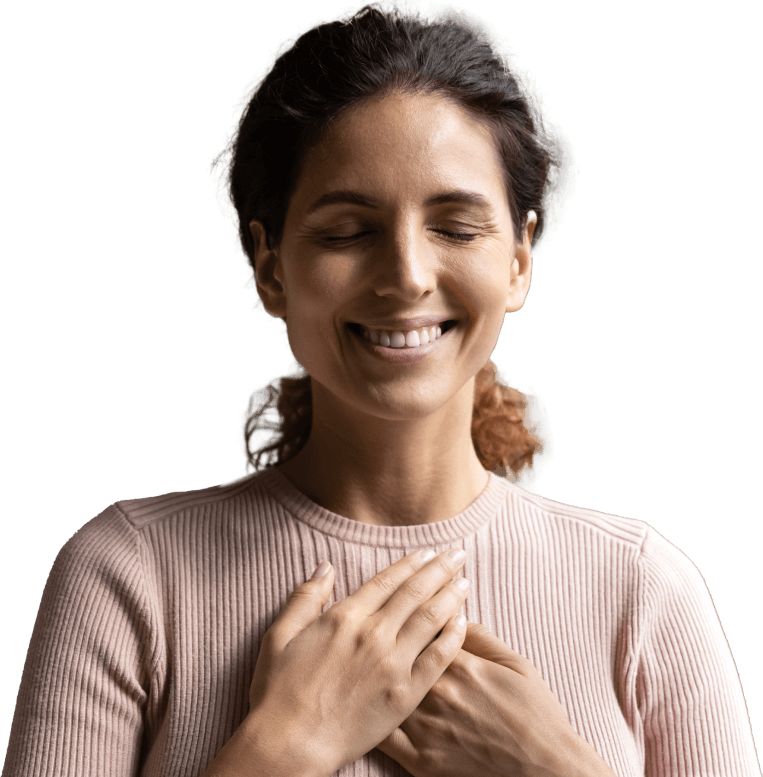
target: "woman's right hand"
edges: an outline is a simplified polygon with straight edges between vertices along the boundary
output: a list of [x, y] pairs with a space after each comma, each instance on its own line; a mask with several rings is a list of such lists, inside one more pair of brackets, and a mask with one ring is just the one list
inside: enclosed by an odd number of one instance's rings
[[395, 562], [322, 614], [322, 609], [330, 598], [334, 581], [333, 566], [323, 577], [310, 579], [295, 589], [263, 638], [250, 691], [250, 711], [272, 732], [286, 732], [303, 752], [309, 752], [318, 773], [328, 775], [363, 756], [385, 738], [413, 712], [459, 652], [466, 636], [466, 625], [457, 624], [457, 614], [468, 593], [451, 582], [465, 561], [452, 559], [447, 551], [427, 561], [420, 550]]

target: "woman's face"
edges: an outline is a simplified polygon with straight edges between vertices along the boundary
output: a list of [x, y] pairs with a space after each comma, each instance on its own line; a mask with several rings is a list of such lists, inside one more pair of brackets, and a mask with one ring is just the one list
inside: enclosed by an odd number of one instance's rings
[[262, 227], [253, 221], [258, 288], [267, 310], [285, 319], [292, 353], [313, 379], [342, 403], [382, 418], [401, 420], [427, 416], [452, 400], [490, 359], [506, 313], [521, 308], [529, 287], [531, 271], [530, 242], [535, 223], [531, 222], [522, 243], [515, 242], [500, 160], [488, 129], [455, 104], [438, 95], [393, 95], [363, 104], [340, 115], [304, 159], [301, 173], [288, 207], [281, 244], [272, 251], [266, 249]]

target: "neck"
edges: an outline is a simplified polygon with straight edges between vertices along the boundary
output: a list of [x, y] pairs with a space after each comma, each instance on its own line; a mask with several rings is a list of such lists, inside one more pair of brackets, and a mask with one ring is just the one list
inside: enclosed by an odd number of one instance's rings
[[471, 435], [474, 383], [472, 379], [445, 405], [426, 417], [407, 420], [387, 420], [339, 407], [332, 395], [313, 381], [313, 417], [310, 438], [301, 451], [278, 468], [299, 490], [319, 505], [335, 513], [372, 525], [411, 525], [435, 522], [454, 516], [466, 509], [485, 488], [489, 479], [474, 450]]

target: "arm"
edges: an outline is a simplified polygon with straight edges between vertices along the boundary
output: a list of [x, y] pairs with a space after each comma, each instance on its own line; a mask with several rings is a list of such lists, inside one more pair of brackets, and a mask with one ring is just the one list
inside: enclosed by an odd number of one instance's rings
[[577, 751], [571, 746], [570, 755], [564, 773], [567, 777], [618, 777], [615, 773], [594, 748], [586, 741], [578, 736], [577, 745]]
[[87, 777], [131, 777], [138, 773], [144, 707], [147, 697], [150, 655], [150, 633], [137, 534], [116, 507], [112, 506], [88, 523], [67, 542], [56, 559], [46, 585], [28, 651], [20, 688], [2, 777], [41, 777], [48, 775]]
[[280, 715], [275, 711], [259, 707], [252, 710], [200, 777], [329, 777], [328, 773], [321, 769], [307, 748], [302, 746], [306, 739], [288, 723], [289, 716]]
[[636, 678], [636, 701], [643, 727], [646, 777], [701, 777], [728, 775], [739, 777], [759, 777], [760, 773], [741, 685], [731, 653], [705, 582], [689, 559], [651, 528], [645, 539], [641, 556], [641, 611], [643, 634]]

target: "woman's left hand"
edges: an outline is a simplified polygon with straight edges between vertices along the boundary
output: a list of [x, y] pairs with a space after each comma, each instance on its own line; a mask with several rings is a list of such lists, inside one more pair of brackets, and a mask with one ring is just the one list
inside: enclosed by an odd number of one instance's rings
[[557, 777], [616, 777], [603, 759], [572, 727], [563, 709], [531, 662], [505, 645], [483, 625], [469, 622], [461, 651], [411, 715], [376, 747], [400, 764], [415, 777]]

